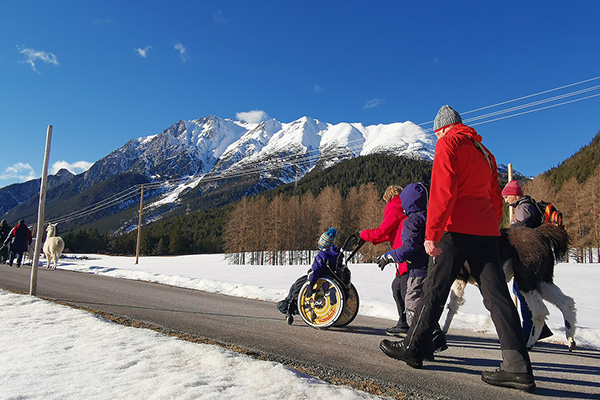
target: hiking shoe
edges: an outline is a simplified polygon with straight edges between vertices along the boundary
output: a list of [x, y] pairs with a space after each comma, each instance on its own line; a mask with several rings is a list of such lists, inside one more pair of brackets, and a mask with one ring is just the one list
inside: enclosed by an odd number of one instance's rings
[[546, 338], [553, 336], [553, 333], [545, 323], [539, 336], [538, 340]]
[[529, 392], [533, 392], [536, 388], [533, 375], [532, 373], [513, 373], [505, 371], [501, 369], [498, 369], [494, 371], [483, 371], [481, 379], [485, 382], [492, 385], [512, 388]]
[[407, 327], [396, 326], [391, 328], [386, 329], [386, 334], [390, 336], [395, 336], [399, 337], [403, 336], [408, 332], [409, 328]]
[[399, 341], [395, 341], [395, 342], [383, 339], [381, 342], [379, 347], [387, 356], [403, 361], [410, 366], [418, 369], [422, 368], [422, 364], [423, 358], [416, 352], [404, 346], [403, 342]]

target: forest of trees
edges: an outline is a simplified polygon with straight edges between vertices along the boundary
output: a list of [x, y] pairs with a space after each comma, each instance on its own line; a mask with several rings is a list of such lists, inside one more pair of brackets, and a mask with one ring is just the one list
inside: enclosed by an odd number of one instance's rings
[[566, 180], [559, 189], [555, 188], [546, 175], [540, 175], [523, 185], [525, 194], [529, 195], [537, 201], [548, 201], [553, 203], [558, 210], [562, 212], [566, 227], [571, 240], [571, 247], [576, 251], [572, 254], [577, 262], [598, 262], [600, 258], [600, 167], [596, 169], [585, 182], [579, 183], [575, 177]]
[[[339, 190], [328, 186], [315, 197], [310, 190], [301, 196], [285, 196], [281, 194], [268, 201], [263, 195], [241, 200], [230, 215], [224, 229], [225, 251], [235, 264], [305, 264], [311, 262], [317, 248], [317, 241], [320, 235], [330, 227], [335, 227], [338, 231], [337, 244], [341, 246], [346, 238], [353, 233], [362, 229], [378, 227], [382, 219], [385, 204], [373, 183], [351, 188], [346, 198], [343, 198]], [[371, 261], [387, 249], [385, 244], [374, 246], [367, 244], [360, 250], [366, 261]]]

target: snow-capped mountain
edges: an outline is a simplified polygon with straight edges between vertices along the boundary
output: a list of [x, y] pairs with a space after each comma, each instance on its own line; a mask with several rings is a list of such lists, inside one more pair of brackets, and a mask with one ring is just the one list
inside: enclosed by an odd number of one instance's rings
[[[250, 123], [211, 116], [192, 121], [180, 121], [157, 135], [130, 141], [124, 146], [109, 155], [105, 161], [116, 160], [107, 164], [99, 160], [98, 166], [104, 165], [116, 173], [131, 170], [147, 174], [155, 180], [177, 178], [185, 176], [211, 175], [241, 171], [249, 167], [259, 167], [266, 175], [275, 171], [284, 184], [302, 176], [317, 165], [329, 166], [346, 158], [383, 152], [429, 159], [433, 159], [436, 138], [411, 122], [367, 126], [357, 123], [329, 124], [307, 117], [288, 123], [271, 120], [259, 123]], [[284, 170], [288, 170], [294, 174], [280, 174]], [[93, 167], [88, 173], [94, 174]]]
[[[197, 197], [212, 191], [228, 191], [226, 178], [237, 178], [235, 196], [267, 190], [299, 179], [312, 170], [326, 168], [342, 160], [375, 153], [387, 153], [433, 160], [436, 138], [412, 122], [365, 126], [359, 123], [345, 123], [333, 124], [306, 117], [287, 123], [271, 120], [254, 123], [210, 116], [195, 120], [179, 121], [158, 134], [131, 140], [95, 163], [89, 170], [76, 176], [53, 192], [48, 192], [47, 203], [64, 202], [77, 197], [77, 207], [88, 206], [123, 190], [133, 184], [154, 184], [154, 190], [146, 192], [145, 201], [146, 219], [159, 219], [165, 207], [172, 208], [180, 205], [181, 199], [192, 192]], [[30, 200], [21, 206], [28, 209], [7, 213], [10, 218], [14, 215], [36, 215], [31, 209], [36, 203]], [[57, 212], [62, 207], [49, 205]], [[94, 195], [82, 195], [87, 191], [92, 191]], [[118, 209], [124, 209], [130, 203], [121, 205]]]

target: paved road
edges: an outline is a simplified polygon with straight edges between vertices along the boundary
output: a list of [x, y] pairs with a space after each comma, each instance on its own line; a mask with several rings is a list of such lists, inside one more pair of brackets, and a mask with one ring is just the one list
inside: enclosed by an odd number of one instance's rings
[[[422, 370], [415, 370], [398, 361], [386, 357], [378, 348], [389, 320], [358, 316], [348, 327], [328, 330], [311, 329], [299, 319], [289, 327], [273, 303], [233, 297], [151, 283], [59, 270], [51, 271], [41, 268], [38, 275], [37, 296], [118, 316], [129, 322], [134, 321], [172, 333], [184, 334], [197, 339], [207, 339], [226, 346], [236, 346], [254, 357], [281, 362], [309, 374], [334, 382], [353, 382], [355, 387], [362, 385], [382, 389], [385, 393], [424, 399], [532, 399], [541, 397], [551, 399], [600, 399], [600, 350], [578, 349], [572, 353], [568, 352], [565, 345], [546, 343], [538, 344], [531, 353], [538, 388], [535, 394], [490, 386], [480, 380], [481, 371], [499, 366], [500, 352], [495, 336], [451, 329], [448, 339], [450, 348], [436, 357], [436, 362], [426, 364]], [[0, 264], [0, 287], [29, 293], [30, 267], [14, 268]]]

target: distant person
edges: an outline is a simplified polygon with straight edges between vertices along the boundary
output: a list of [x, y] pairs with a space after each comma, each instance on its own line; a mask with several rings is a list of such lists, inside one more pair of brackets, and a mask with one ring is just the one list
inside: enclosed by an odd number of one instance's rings
[[411, 325], [406, 337], [403, 342], [381, 341], [380, 348], [387, 356], [404, 361], [413, 368], [420, 368], [432, 342], [432, 334], [442, 313], [452, 285], [463, 265], [467, 261], [484, 299], [484, 305], [489, 310], [499, 338], [503, 359], [499, 370], [482, 372], [482, 380], [486, 383], [529, 391], [536, 390], [530, 361], [520, 324], [519, 316], [510, 296], [501, 265], [498, 247], [503, 203], [499, 186], [496, 161], [492, 154], [481, 144], [482, 138], [473, 128], [463, 125], [460, 114], [447, 105], [440, 109], [434, 121], [434, 130], [438, 138], [433, 165], [426, 232], [425, 249], [431, 257], [423, 295], [417, 306], [415, 323]]
[[25, 221], [21, 219], [17, 225], [10, 232], [4, 243], [5, 245], [10, 243], [10, 253], [8, 262], [9, 266], [13, 267], [13, 262], [16, 256], [17, 268], [21, 266], [23, 255], [27, 250], [32, 241], [32, 237], [31, 232], [25, 223]]
[[[0, 239], [3, 242], [7, 239], [9, 235], [11, 230], [11, 226], [9, 225], [5, 219], [3, 219], [0, 223]], [[8, 260], [9, 252], [8, 245], [4, 244], [0, 250], [0, 263], [4, 263]]]
[[[361, 239], [367, 242], [371, 242], [375, 245], [388, 241], [393, 250], [402, 246], [402, 239], [401, 235], [403, 226], [403, 222], [407, 217], [402, 206], [400, 195], [403, 189], [401, 186], [391, 185], [384, 192], [383, 199], [386, 203], [383, 220], [378, 228], [362, 230], [359, 234]], [[399, 317], [397, 324], [393, 327], [386, 329], [386, 334], [393, 336], [398, 336], [407, 332], [409, 327], [406, 316], [405, 303], [408, 275], [406, 262], [396, 263], [396, 273], [391, 285], [392, 293], [397, 309]]]
[[[513, 216], [510, 222], [510, 227], [523, 227], [536, 228], [542, 224], [543, 220], [543, 216], [541, 211], [534, 200], [530, 196], [525, 195], [519, 182], [515, 180], [513, 180], [506, 184], [502, 192], [503, 199], [508, 205], [513, 207]], [[535, 333], [532, 318], [532, 313], [519, 289], [517, 281], [513, 279], [513, 292], [519, 301], [522, 320], [522, 327], [527, 343], [529, 339]], [[543, 339], [554, 335], [545, 322], [538, 339]], [[511, 258], [508, 262], [513, 262]]]
[[[418, 302], [423, 297], [423, 288], [427, 275], [429, 257], [425, 250], [424, 244], [427, 214], [428, 190], [424, 183], [410, 183], [401, 193], [400, 198], [407, 218], [403, 220], [402, 237], [402, 245], [390, 251], [379, 257], [378, 264], [382, 270], [389, 262], [407, 262], [408, 276], [405, 302], [407, 323], [411, 327], [415, 322], [415, 313]], [[433, 345], [425, 357], [432, 360], [434, 351], [444, 351], [447, 347], [445, 336], [438, 325], [433, 333]]]

